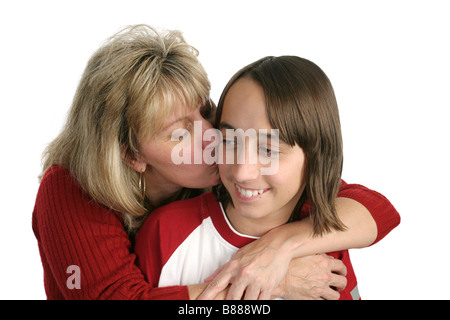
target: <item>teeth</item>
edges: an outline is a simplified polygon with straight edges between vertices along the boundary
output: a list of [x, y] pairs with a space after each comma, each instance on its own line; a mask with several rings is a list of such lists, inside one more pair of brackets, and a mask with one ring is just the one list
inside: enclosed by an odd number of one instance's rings
[[262, 194], [264, 191], [264, 189], [255, 190], [251, 191], [252, 190], [247, 190], [236, 185], [236, 186], [238, 190], [242, 196], [250, 198], [251, 197], [257, 196], [258, 194]]

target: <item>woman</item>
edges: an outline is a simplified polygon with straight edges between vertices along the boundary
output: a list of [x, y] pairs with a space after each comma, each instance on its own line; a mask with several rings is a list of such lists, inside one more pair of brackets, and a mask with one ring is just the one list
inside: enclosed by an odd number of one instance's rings
[[[178, 141], [173, 141], [171, 133], [180, 127], [191, 131], [193, 121], [201, 121], [205, 130], [212, 127], [206, 119], [211, 111], [209, 100], [209, 82], [203, 69], [197, 59], [197, 51], [185, 43], [179, 32], [169, 32], [163, 35], [147, 26], [135, 26], [118, 33], [97, 51], [89, 61], [78, 88], [64, 129], [45, 151], [43, 173], [33, 215], [33, 229], [37, 239], [43, 265], [45, 289], [49, 299], [184, 299], [195, 298], [204, 290], [205, 284], [163, 288], [154, 288], [148, 284], [135, 264], [135, 256], [132, 251], [133, 236], [146, 217], [153, 209], [175, 200], [189, 198], [218, 183], [217, 167], [206, 164], [175, 165], [170, 158], [170, 151]], [[342, 220], [349, 228], [342, 241], [358, 238], [361, 246], [369, 245], [376, 239], [380, 239], [398, 224], [398, 214], [385, 198], [367, 189], [357, 187], [340, 194], [362, 202], [369, 210], [359, 203], [347, 198], [339, 213]], [[247, 259], [260, 256], [271, 261], [267, 272], [273, 272], [279, 260], [257, 253], [268, 247], [287, 248], [278, 252], [288, 252], [296, 243], [296, 233], [302, 230], [313, 230], [304, 222], [291, 229], [267, 235], [241, 251], [237, 255]], [[331, 281], [315, 281], [327, 291], [340, 276], [332, 272], [341, 269], [338, 262], [328, 264], [322, 273], [331, 276]], [[301, 247], [309, 254], [321, 252], [320, 237]], [[234, 284], [241, 286], [248, 277], [235, 276]], [[214, 296], [218, 293], [213, 281], [206, 294]], [[321, 263], [327, 259], [317, 261], [317, 256], [302, 260], [308, 265], [313, 261]], [[193, 144], [194, 148], [202, 149], [209, 146]], [[78, 285], [69, 285], [69, 279], [75, 279]], [[254, 258], [251, 268], [261, 264]], [[301, 283], [291, 290], [297, 290], [305, 283]], [[238, 265], [233, 272], [243, 269]], [[360, 237], [359, 230], [367, 233]]]

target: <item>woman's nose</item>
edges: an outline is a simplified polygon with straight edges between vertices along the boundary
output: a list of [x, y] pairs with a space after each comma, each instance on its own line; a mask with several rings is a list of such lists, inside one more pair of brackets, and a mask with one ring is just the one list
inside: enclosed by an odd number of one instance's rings
[[204, 150], [208, 148], [215, 148], [219, 141], [217, 129], [214, 129], [210, 122], [204, 119], [201, 120], [202, 136], [202, 149]]

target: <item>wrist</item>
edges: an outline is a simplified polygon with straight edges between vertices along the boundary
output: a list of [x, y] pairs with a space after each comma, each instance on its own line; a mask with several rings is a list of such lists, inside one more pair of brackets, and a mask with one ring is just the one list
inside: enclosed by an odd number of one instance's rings
[[305, 245], [310, 237], [310, 231], [306, 228], [303, 227], [305, 223], [292, 222], [273, 229], [266, 234], [272, 238], [271, 247], [275, 249], [280, 253], [278, 254], [286, 259], [291, 260], [294, 258], [304, 256], [308, 254], [307, 252], [304, 252]]

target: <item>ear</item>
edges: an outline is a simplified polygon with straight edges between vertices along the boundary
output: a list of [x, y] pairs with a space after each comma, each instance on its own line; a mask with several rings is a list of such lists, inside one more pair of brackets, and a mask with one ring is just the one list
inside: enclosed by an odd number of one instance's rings
[[121, 148], [121, 157], [123, 162], [129, 167], [135, 171], [140, 173], [145, 171], [147, 164], [139, 155], [134, 155], [125, 148]]

